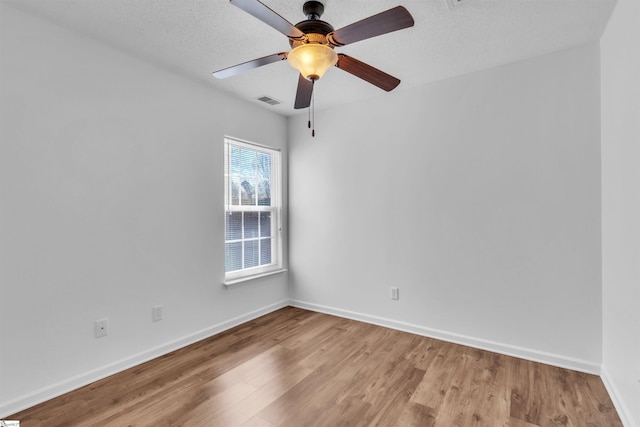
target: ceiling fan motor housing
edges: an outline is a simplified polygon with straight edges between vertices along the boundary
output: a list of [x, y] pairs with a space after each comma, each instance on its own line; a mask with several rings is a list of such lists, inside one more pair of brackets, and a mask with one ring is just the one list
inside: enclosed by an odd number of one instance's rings
[[316, 43], [329, 45], [326, 35], [334, 31], [334, 27], [328, 23], [324, 21], [316, 19], [309, 19], [298, 23], [294, 26], [305, 34], [304, 38], [300, 40], [290, 39], [290, 44], [292, 48], [294, 48], [302, 44], [309, 43]]

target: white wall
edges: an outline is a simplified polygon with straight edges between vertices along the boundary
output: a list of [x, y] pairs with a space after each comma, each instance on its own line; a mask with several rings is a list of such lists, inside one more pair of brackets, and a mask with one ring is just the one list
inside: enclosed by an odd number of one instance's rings
[[602, 84], [602, 219], [603, 321], [603, 377], [613, 397], [628, 416], [627, 425], [640, 426], [640, 78], [640, 28], [637, 21], [640, 16], [640, 2], [632, 0], [619, 0], [601, 42]]
[[[592, 45], [411, 89], [403, 88], [367, 102], [356, 103], [316, 114], [316, 139], [311, 140], [304, 115], [290, 119], [290, 286], [297, 305], [363, 319], [597, 373], [601, 362], [599, 48]], [[400, 301], [389, 299], [389, 286], [400, 287]]]
[[[286, 119], [135, 59], [63, 29], [28, 16], [1, 3], [1, 65], [0, 92], [2, 240], [0, 294], [0, 418], [20, 408], [223, 328], [287, 302], [287, 275], [280, 275], [227, 290], [221, 284], [223, 277], [223, 138], [225, 134], [286, 149]], [[110, 318], [110, 336], [98, 339], [93, 338], [93, 320], [104, 317]], [[151, 323], [151, 306], [164, 304], [164, 320]]]

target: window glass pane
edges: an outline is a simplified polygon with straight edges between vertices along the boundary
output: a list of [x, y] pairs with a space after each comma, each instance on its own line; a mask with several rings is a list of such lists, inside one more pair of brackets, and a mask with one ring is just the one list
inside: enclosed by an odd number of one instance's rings
[[269, 212], [260, 212], [260, 237], [267, 237], [271, 236], [271, 213]]
[[260, 263], [262, 265], [267, 265], [271, 263], [271, 239], [262, 239], [264, 240], [260, 240], [260, 258], [261, 256]]
[[258, 153], [257, 164], [257, 177], [259, 178], [268, 180], [271, 176], [271, 155], [266, 153]]
[[225, 271], [227, 272], [236, 270], [240, 270], [242, 267], [242, 242], [237, 242], [233, 243], [225, 243]]
[[230, 158], [229, 162], [230, 164], [231, 174], [240, 174], [240, 148], [238, 147], [231, 146], [230, 153]]
[[244, 246], [244, 253], [245, 257], [244, 262], [244, 268], [249, 268], [258, 266], [259, 252], [258, 243], [260, 242], [257, 240], [251, 240], [249, 241], [245, 241]]
[[254, 179], [243, 179], [240, 185], [241, 187], [241, 199], [242, 205], [255, 205], [255, 194], [256, 184]]
[[231, 204], [234, 205], [238, 205], [240, 204], [239, 200], [240, 186], [240, 182], [239, 178], [232, 178], [232, 197]]
[[244, 239], [256, 238], [259, 236], [258, 231], [259, 227], [258, 218], [258, 212], [244, 212]]
[[225, 240], [240, 240], [242, 237], [242, 212], [232, 212], [225, 215], [226, 222], [225, 233]]
[[263, 206], [271, 206], [271, 196], [270, 181], [260, 181], [258, 184], [258, 205]]
[[240, 150], [240, 163], [241, 175], [248, 177], [255, 177], [256, 171], [257, 151], [248, 149], [242, 148]]

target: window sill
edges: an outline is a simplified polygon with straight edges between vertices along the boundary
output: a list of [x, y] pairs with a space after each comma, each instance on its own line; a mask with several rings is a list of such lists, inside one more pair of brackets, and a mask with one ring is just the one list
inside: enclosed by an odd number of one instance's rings
[[223, 281], [223, 285], [228, 288], [238, 284], [256, 279], [278, 274], [283, 273], [288, 271], [288, 269], [282, 268], [276, 270], [270, 271], [248, 276], [241, 277], [233, 279], [228, 279]]

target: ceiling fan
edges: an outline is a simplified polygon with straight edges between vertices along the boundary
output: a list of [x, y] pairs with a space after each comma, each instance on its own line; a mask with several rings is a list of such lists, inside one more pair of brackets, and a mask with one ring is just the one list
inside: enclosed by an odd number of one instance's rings
[[410, 13], [401, 5], [356, 22], [336, 30], [328, 23], [319, 19], [324, 11], [324, 5], [318, 1], [306, 1], [303, 6], [303, 12], [308, 18], [294, 25], [262, 3], [257, 0], [230, 0], [231, 3], [269, 25], [288, 37], [292, 51], [277, 53], [213, 72], [214, 76], [221, 79], [233, 76], [245, 71], [286, 59], [290, 65], [300, 71], [294, 108], [298, 109], [309, 107], [311, 103], [314, 82], [322, 77], [326, 70], [333, 65], [386, 91], [391, 91], [400, 83], [399, 79], [345, 54], [335, 52], [334, 48], [339, 47], [384, 34], [413, 26], [414, 21]]

